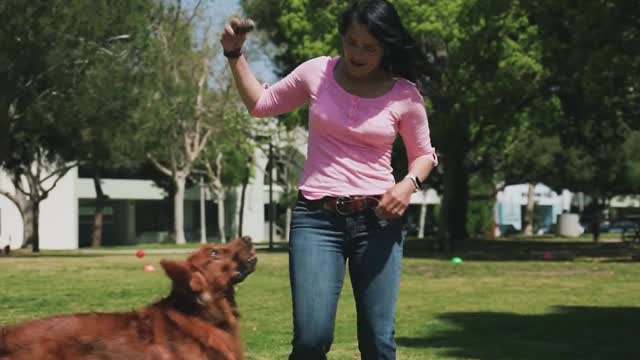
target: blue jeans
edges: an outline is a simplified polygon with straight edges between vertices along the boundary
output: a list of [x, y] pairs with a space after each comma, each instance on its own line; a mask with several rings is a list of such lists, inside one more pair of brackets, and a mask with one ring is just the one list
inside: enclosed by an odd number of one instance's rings
[[356, 214], [345, 216], [310, 207], [305, 201], [298, 201], [293, 211], [290, 233], [289, 255], [290, 279], [292, 292], [294, 332], [290, 360], [306, 360], [325, 359], [332, 343], [337, 304], [344, 280], [347, 262], [356, 304], [359, 351], [363, 360], [395, 360], [396, 348], [394, 340], [394, 328], [396, 305], [401, 268], [403, 235], [400, 220], [389, 221], [377, 218], [372, 209]]

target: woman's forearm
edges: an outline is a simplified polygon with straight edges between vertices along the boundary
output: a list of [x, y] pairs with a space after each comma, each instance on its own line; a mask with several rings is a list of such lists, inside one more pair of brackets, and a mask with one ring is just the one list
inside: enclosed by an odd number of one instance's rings
[[229, 63], [237, 88], [242, 100], [249, 112], [253, 110], [261, 95], [264, 90], [253, 74], [245, 57], [242, 54], [241, 57], [229, 59]]
[[433, 156], [429, 155], [422, 155], [413, 160], [411, 164], [409, 164], [409, 169], [408, 174], [414, 175], [418, 177], [422, 183], [428, 178], [430, 173], [434, 166]]

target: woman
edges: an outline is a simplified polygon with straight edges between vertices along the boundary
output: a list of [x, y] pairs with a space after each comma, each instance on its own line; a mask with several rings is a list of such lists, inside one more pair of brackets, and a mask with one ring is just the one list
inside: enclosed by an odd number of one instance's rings
[[[359, 347], [362, 359], [395, 359], [394, 324], [401, 265], [403, 236], [399, 219], [408, 207], [411, 194], [418, 189], [438, 160], [431, 144], [423, 99], [415, 85], [414, 60], [419, 52], [413, 40], [406, 32], [394, 7], [385, 0], [356, 1], [341, 15], [338, 32], [342, 35], [343, 57], [316, 57], [305, 62], [273, 86], [262, 87], [253, 75], [241, 50], [246, 35], [234, 32], [241, 21], [233, 18], [220, 39], [243, 102], [254, 117], [266, 117], [285, 113], [305, 104], [309, 106], [308, 155], [299, 184], [299, 198], [294, 210], [290, 232], [289, 263], [293, 305], [294, 334], [290, 359], [325, 359], [332, 342], [337, 303], [348, 265], [356, 304]], [[409, 175], [395, 184], [391, 166], [391, 148], [397, 133], [403, 137], [409, 161]]]

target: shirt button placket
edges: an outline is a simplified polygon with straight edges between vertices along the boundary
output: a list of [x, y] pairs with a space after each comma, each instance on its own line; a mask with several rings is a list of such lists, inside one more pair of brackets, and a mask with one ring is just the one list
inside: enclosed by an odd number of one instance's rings
[[356, 112], [357, 106], [357, 99], [355, 96], [351, 96], [351, 107], [349, 111], [349, 115], [348, 118], [349, 122], [353, 122]]

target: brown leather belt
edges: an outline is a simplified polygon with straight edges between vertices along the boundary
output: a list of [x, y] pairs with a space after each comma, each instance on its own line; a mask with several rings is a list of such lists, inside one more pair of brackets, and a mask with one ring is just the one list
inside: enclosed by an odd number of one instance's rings
[[330, 212], [344, 215], [348, 215], [361, 212], [367, 209], [374, 208], [378, 206], [382, 197], [381, 195], [355, 196], [331, 197], [327, 196], [319, 199], [313, 200], [307, 199], [298, 191], [298, 200], [302, 201], [309, 205], [312, 208], [317, 209], [321, 208]]

